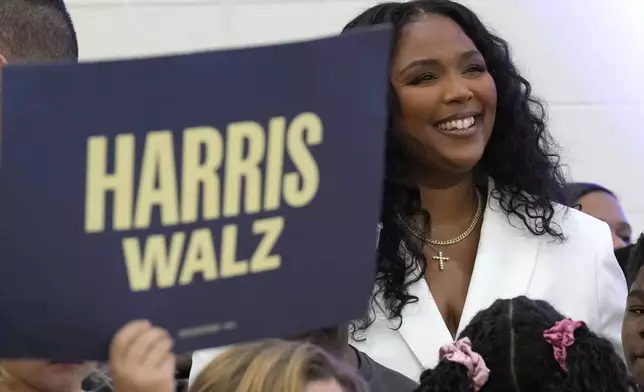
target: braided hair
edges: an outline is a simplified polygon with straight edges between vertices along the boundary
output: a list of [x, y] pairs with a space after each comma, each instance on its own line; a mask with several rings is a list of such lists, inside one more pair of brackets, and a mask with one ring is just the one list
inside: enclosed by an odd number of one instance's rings
[[[555, 360], [552, 346], [544, 338], [543, 333], [565, 318], [545, 301], [532, 300], [523, 296], [512, 299], [498, 300], [489, 308], [478, 313], [459, 337], [471, 339], [473, 351], [481, 355], [490, 371], [488, 380], [479, 392], [498, 391], [534, 392], [549, 391], [584, 392], [626, 392], [637, 389], [624, 364], [610, 342], [594, 333], [584, 325], [576, 329], [574, 343], [567, 349], [566, 370]], [[471, 392], [472, 388], [467, 369], [461, 364], [442, 359], [435, 368], [422, 373], [419, 387], [415, 392]]]

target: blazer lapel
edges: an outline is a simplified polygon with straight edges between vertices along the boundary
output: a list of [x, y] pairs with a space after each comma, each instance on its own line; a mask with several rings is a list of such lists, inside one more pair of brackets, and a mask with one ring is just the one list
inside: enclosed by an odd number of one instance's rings
[[[518, 218], [506, 214], [497, 201], [488, 195], [488, 201], [485, 212], [475, 264], [459, 326], [458, 333], [460, 334], [478, 312], [487, 308], [496, 300], [502, 298], [511, 298], [522, 295], [526, 295], [535, 266], [541, 238], [532, 234]], [[494, 186], [491, 181], [489, 190]]]
[[[409, 287], [409, 293], [417, 297], [419, 301], [407, 305], [403, 308], [402, 315], [403, 321], [399, 328], [399, 332], [424, 369], [433, 368], [438, 360], [438, 355], [440, 347], [452, 341], [451, 335], [445, 324], [441, 315], [431, 296], [427, 283], [423, 278]], [[396, 327], [398, 322], [394, 321], [391, 327]]]
[[[459, 335], [479, 311], [488, 308], [497, 298], [509, 298], [526, 294], [535, 265], [540, 239], [529, 232], [518, 218], [509, 217], [500, 207], [497, 201], [489, 197], [484, 216], [475, 265], [459, 326]], [[422, 278], [408, 288], [410, 294], [418, 298], [417, 302], [406, 305], [402, 312], [403, 321], [398, 330], [410, 349], [424, 368], [433, 368], [437, 362], [440, 347], [452, 341], [452, 337], [433, 299], [426, 280]], [[395, 319], [390, 327], [399, 327]], [[383, 307], [381, 301], [377, 301], [378, 306]], [[494, 186], [490, 181], [489, 190]]]

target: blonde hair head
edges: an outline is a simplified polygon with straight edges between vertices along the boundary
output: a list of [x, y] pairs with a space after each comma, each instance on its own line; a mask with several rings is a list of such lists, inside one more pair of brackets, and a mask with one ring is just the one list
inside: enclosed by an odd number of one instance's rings
[[303, 392], [309, 382], [335, 380], [341, 385], [344, 392], [368, 392], [367, 385], [351, 367], [336, 360], [318, 347], [308, 343], [273, 340], [266, 340], [259, 342], [235, 346], [220, 355], [204, 369], [191, 387], [189, 392]]

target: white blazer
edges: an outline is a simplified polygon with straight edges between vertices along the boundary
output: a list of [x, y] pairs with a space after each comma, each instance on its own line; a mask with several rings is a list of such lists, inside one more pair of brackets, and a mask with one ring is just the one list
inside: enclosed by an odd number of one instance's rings
[[[478, 311], [488, 308], [497, 298], [507, 299], [522, 295], [547, 301], [563, 314], [572, 318], [585, 321], [592, 330], [610, 340], [620, 355], [624, 355], [621, 344], [621, 327], [627, 292], [625, 279], [615, 257], [609, 228], [605, 223], [574, 209], [558, 206], [556, 219], [568, 241], [556, 243], [549, 235], [537, 236], [529, 232], [522, 222], [502, 211], [495, 199], [488, 198], [475, 264], [457, 335], [467, 326]], [[399, 323], [395, 320], [389, 321], [383, 314], [382, 302], [377, 300], [374, 309], [376, 320], [366, 331], [357, 335], [358, 341], [351, 341], [355, 347], [365, 352], [376, 361], [417, 381], [422, 371], [437, 365], [439, 348], [453, 339], [443, 320], [425, 280], [421, 280], [409, 287], [409, 292], [418, 297], [418, 301], [404, 306], [402, 313], [403, 321], [399, 330], [394, 329]]]
[[[459, 334], [477, 312], [488, 307], [498, 298], [511, 298], [522, 295], [548, 301], [564, 315], [586, 322], [592, 330], [608, 338], [622, 356], [621, 326], [627, 293], [625, 279], [614, 255], [610, 230], [606, 224], [577, 210], [559, 206], [556, 218], [568, 241], [556, 244], [549, 235], [535, 236], [527, 230], [521, 221], [511, 217], [511, 223], [494, 198], [488, 198], [475, 265], [459, 326]], [[379, 304], [375, 305], [376, 320], [367, 330], [357, 336], [360, 341], [350, 342], [381, 364], [418, 381], [422, 370], [436, 366], [440, 346], [450, 342], [452, 338], [433, 299], [424, 279], [409, 287], [409, 292], [418, 297], [418, 302], [406, 305], [403, 310], [403, 321], [400, 329], [396, 330], [397, 322], [387, 320]], [[227, 347], [221, 347], [193, 352], [190, 385], [205, 367]]]

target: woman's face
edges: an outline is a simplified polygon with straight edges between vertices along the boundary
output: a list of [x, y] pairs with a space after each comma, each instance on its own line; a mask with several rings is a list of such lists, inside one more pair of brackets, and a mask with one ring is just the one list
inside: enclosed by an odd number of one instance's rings
[[619, 202], [614, 196], [602, 191], [596, 191], [588, 194], [579, 199], [578, 202], [581, 206], [582, 211], [607, 223], [611, 230], [614, 248], [616, 249], [624, 247], [631, 244], [632, 229]]
[[82, 383], [89, 375], [96, 366], [90, 363], [73, 364], [53, 362], [29, 360], [15, 360], [13, 361], [3, 361], [0, 365], [12, 380], [25, 386], [30, 390], [49, 392], [57, 392], [82, 391]]
[[419, 159], [435, 174], [461, 174], [470, 171], [480, 160], [492, 132], [496, 114], [497, 94], [495, 83], [487, 68], [483, 57], [472, 41], [453, 20], [439, 15], [429, 14], [405, 27], [392, 64], [390, 78], [401, 105], [401, 112], [398, 123], [403, 133], [406, 147]]

